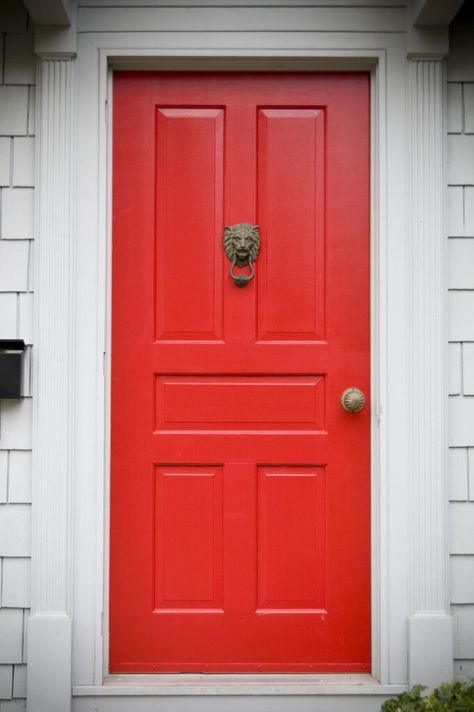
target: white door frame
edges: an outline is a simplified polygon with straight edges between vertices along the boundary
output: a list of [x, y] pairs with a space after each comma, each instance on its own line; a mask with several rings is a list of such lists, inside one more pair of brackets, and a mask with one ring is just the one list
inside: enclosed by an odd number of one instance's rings
[[[75, 696], [107, 696], [106, 675], [108, 531], [108, 439], [110, 351], [110, 244], [111, 128], [110, 85], [111, 68], [166, 69], [186, 68], [237, 69], [370, 70], [372, 77], [372, 379], [373, 390], [372, 511], [373, 677], [365, 681], [369, 693], [399, 692], [409, 682], [431, 682], [450, 677], [452, 662], [451, 621], [447, 614], [445, 456], [446, 445], [445, 380], [444, 199], [443, 51], [430, 51], [413, 61], [406, 59], [405, 36], [395, 33], [347, 34], [341, 50], [341, 37], [325, 33], [315, 49], [292, 46], [280, 50], [252, 46], [238, 50], [189, 48], [175, 35], [173, 48], [165, 48], [159, 35], [115, 32], [79, 34], [77, 54], [42, 42], [39, 47], [38, 116], [36, 311], [34, 417], [34, 456], [32, 598], [28, 659], [29, 709], [41, 712], [67, 712], [72, 688]], [[335, 677], [323, 684], [316, 675], [300, 684], [290, 675], [272, 689], [242, 676], [237, 690], [243, 694], [318, 694], [341, 690]], [[185, 694], [235, 694], [236, 677], [219, 687], [210, 675]], [[182, 695], [182, 686], [165, 684], [163, 676], [153, 678], [155, 693]], [[341, 679], [345, 695], [360, 692], [360, 686]], [[112, 694], [140, 694], [135, 681]], [[425, 108], [440, 112], [434, 123]], [[53, 337], [59, 333], [64, 337], [58, 348]]]

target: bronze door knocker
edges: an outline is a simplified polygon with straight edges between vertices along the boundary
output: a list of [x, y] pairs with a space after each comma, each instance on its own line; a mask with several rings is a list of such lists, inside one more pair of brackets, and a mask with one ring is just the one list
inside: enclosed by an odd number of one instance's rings
[[[259, 226], [248, 223], [242, 223], [224, 227], [224, 244], [226, 255], [231, 262], [230, 275], [237, 287], [244, 287], [255, 275], [254, 264], [258, 256], [260, 245], [260, 241]], [[236, 274], [234, 270], [237, 266], [240, 268], [250, 266], [250, 273], [246, 274], [242, 273]]]

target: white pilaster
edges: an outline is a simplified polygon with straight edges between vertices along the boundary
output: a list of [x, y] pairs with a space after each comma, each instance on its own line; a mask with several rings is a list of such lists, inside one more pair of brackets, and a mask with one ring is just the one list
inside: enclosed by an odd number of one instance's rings
[[410, 575], [409, 586], [410, 604], [408, 664], [409, 683], [433, 686], [452, 677], [452, 642], [451, 619], [447, 612], [447, 576], [446, 411], [447, 391], [446, 386], [445, 271], [446, 267], [444, 217], [445, 176], [444, 167], [444, 85], [442, 60], [431, 59], [408, 60], [407, 175], [408, 235], [407, 275], [408, 305], [408, 365], [410, 402], [406, 404], [410, 435], [409, 454], [410, 506]]
[[74, 65], [71, 54], [43, 56], [39, 58], [37, 82], [37, 167], [35, 287], [33, 472], [32, 543], [32, 616], [29, 623], [28, 642], [28, 710], [36, 712], [67, 712], [71, 707], [71, 675], [72, 505], [72, 382], [73, 273], [73, 81]]

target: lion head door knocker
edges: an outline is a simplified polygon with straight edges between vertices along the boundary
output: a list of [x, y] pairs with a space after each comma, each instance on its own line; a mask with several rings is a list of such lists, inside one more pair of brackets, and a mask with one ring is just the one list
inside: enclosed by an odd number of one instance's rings
[[[244, 287], [255, 275], [254, 264], [258, 256], [260, 245], [260, 241], [259, 226], [246, 223], [242, 223], [231, 226], [224, 227], [224, 244], [226, 255], [231, 262], [230, 275], [237, 287]], [[240, 268], [250, 266], [250, 274], [241, 273], [236, 274], [235, 271], [236, 266]]]

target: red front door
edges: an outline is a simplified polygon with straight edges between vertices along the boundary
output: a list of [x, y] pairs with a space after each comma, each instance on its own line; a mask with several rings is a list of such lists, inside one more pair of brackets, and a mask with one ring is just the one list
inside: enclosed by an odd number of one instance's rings
[[[202, 671], [369, 671], [370, 665], [369, 162], [369, 78], [367, 74], [257, 73], [116, 73], [114, 84], [114, 129], [111, 478], [110, 665], [111, 672]], [[260, 227], [261, 245], [253, 280], [241, 289], [232, 282], [223, 243], [224, 226], [246, 222]], [[343, 390], [357, 385], [367, 396], [367, 406], [357, 414], [348, 414], [339, 403]]]

